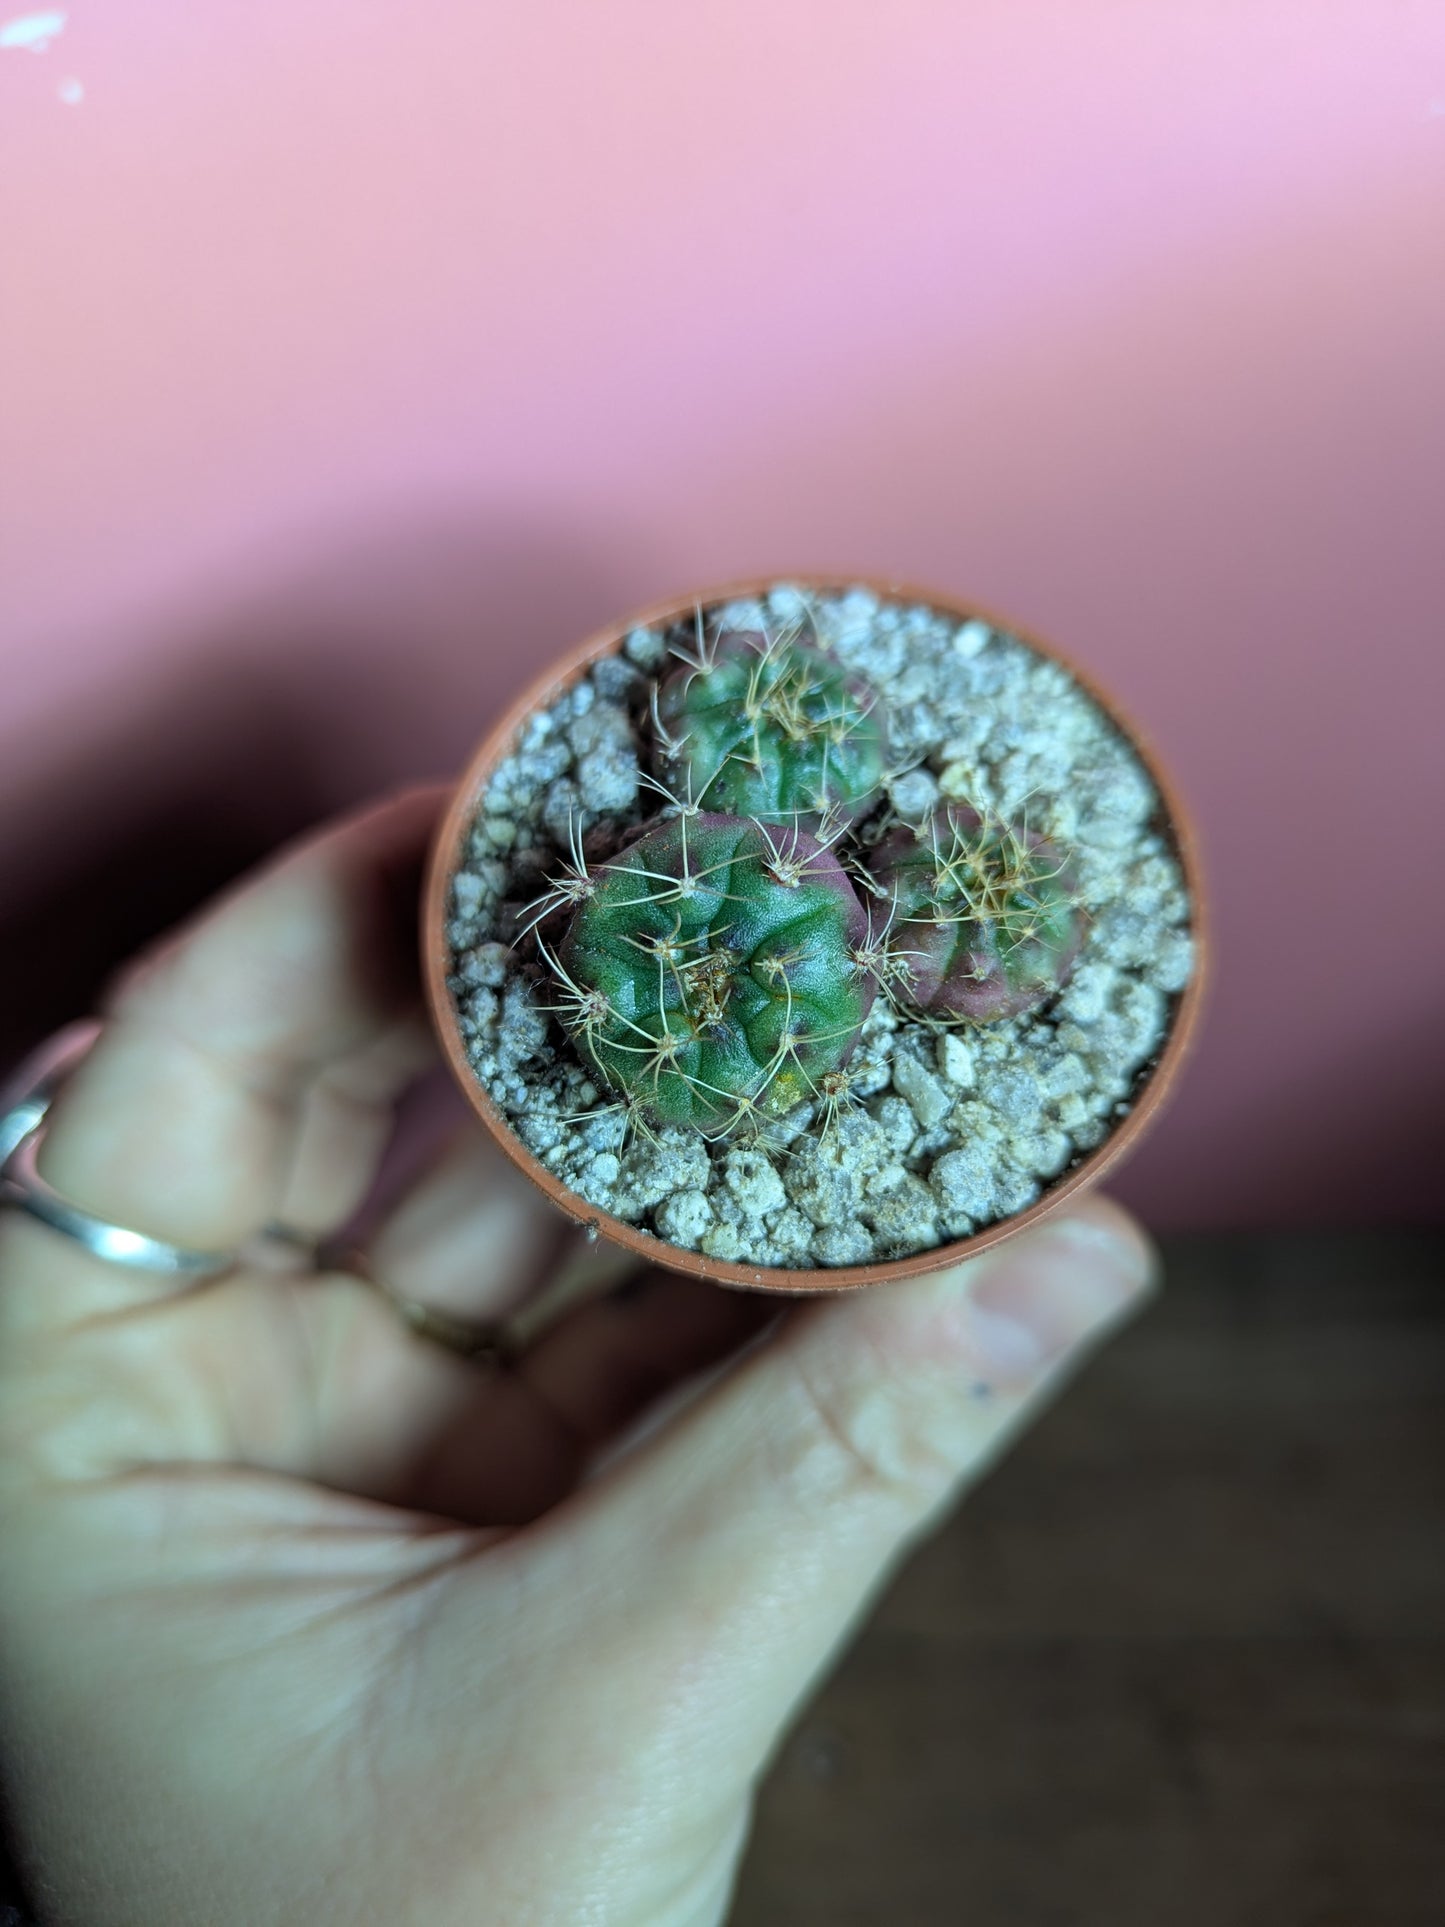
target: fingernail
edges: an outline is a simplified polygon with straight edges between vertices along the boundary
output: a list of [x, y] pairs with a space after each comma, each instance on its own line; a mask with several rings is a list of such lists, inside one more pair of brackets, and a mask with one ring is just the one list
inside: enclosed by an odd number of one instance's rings
[[982, 1375], [1001, 1385], [1023, 1385], [1070, 1351], [1144, 1290], [1153, 1270], [1146, 1247], [1112, 1223], [1086, 1216], [1047, 1223], [1004, 1249], [984, 1271], [971, 1295], [969, 1326]]

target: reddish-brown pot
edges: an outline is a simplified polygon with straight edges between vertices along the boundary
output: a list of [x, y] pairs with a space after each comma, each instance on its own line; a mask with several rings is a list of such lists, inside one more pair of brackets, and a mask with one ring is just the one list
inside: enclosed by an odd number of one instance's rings
[[[655, 1264], [731, 1286], [795, 1294], [846, 1289], [909, 1277], [974, 1256], [1028, 1227], [1101, 1179], [1137, 1142], [1157, 1117], [1197, 1032], [1207, 967], [1209, 942], [1196, 837], [1175, 786], [1136, 726], [1090, 676], [1019, 625], [971, 603], [907, 585], [864, 578], [779, 575], [672, 598], [599, 630], [541, 673], [493, 727], [471, 758], [434, 838], [422, 902], [422, 953], [427, 1001], [443, 1052], [466, 1098], [507, 1156], [574, 1222]], [[518, 1139], [469, 1065], [447, 981], [449, 954], [446, 931], [451, 876], [459, 869], [469, 828], [494, 767], [511, 751], [521, 726], [535, 710], [547, 708], [599, 658], [617, 651], [630, 631], [690, 619], [695, 610], [764, 594], [781, 581], [829, 594], [864, 587], [883, 600], [935, 608], [961, 621], [976, 616], [1061, 664], [1119, 728], [1144, 764], [1160, 795], [1163, 826], [1182, 869], [1191, 907], [1194, 965], [1190, 982], [1175, 1001], [1171, 1025], [1157, 1059], [1134, 1088], [1130, 1110], [1113, 1133], [1025, 1210], [965, 1238], [894, 1260], [853, 1267], [794, 1269], [722, 1261], [668, 1243], [603, 1211], [563, 1185]]]

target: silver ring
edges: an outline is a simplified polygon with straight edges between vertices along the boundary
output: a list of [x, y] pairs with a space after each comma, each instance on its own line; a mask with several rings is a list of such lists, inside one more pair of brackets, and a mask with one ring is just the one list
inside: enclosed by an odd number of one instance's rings
[[379, 1279], [363, 1251], [276, 1223], [269, 1224], [242, 1248], [223, 1253], [188, 1250], [101, 1219], [64, 1198], [38, 1174], [36, 1160], [53, 1096], [100, 1035], [100, 1022], [88, 1019], [63, 1028], [34, 1051], [0, 1092], [0, 1207], [19, 1208], [108, 1262], [173, 1278], [200, 1279], [233, 1269], [244, 1258], [274, 1264], [279, 1254], [306, 1271], [348, 1269], [380, 1293], [415, 1333], [478, 1363], [503, 1367], [515, 1354], [503, 1327], [491, 1321], [473, 1326], [397, 1294]]
[[97, 1257], [122, 1266], [172, 1277], [201, 1278], [225, 1271], [235, 1266], [240, 1252], [215, 1253], [186, 1249], [103, 1220], [65, 1199], [39, 1175], [35, 1163], [49, 1108], [57, 1089], [94, 1044], [101, 1027], [97, 1021], [89, 1020], [67, 1026], [25, 1059], [0, 1101], [0, 1205], [19, 1209], [80, 1244]]

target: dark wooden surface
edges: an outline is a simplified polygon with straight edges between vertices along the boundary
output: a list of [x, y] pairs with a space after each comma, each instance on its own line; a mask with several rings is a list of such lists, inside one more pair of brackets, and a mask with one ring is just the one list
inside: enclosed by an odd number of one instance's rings
[[1423, 1235], [1295, 1234], [1172, 1241], [1167, 1294], [1139, 1325], [1091, 1365], [1066, 1399], [903, 1571], [780, 1753], [762, 1791], [732, 1920], [747, 1927], [1445, 1927], [1445, 1239]]

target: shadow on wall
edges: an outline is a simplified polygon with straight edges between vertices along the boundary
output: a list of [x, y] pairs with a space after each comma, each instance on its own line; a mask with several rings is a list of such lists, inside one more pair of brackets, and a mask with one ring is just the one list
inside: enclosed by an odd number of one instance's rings
[[0, 1006], [0, 1067], [9, 1064], [57, 1026], [92, 1009], [107, 978], [130, 955], [298, 831], [387, 787], [456, 769], [498, 708], [543, 661], [626, 607], [628, 583], [598, 553], [539, 530], [453, 515], [382, 531], [358, 530], [262, 590], [229, 594], [226, 608], [177, 624], [170, 666], [137, 686], [120, 650], [107, 650], [116, 684], [93, 692], [85, 732], [65, 720], [49, 746], [31, 746], [37, 773], [11, 797], [12, 820], [29, 825], [24, 874], [7, 879], [0, 924], [7, 993]]
[[[1230, 1160], [1229, 1226], [1250, 1229], [1303, 1223], [1385, 1227], [1441, 1224], [1442, 1193], [1439, 1178], [1439, 1096], [1445, 1077], [1445, 1013], [1432, 1023], [1412, 1014], [1395, 1029], [1373, 1028], [1352, 1048], [1333, 1040], [1307, 1074], [1267, 1086], [1258, 1080], [1242, 1094], [1234, 1112], [1200, 1133], [1204, 1154]], [[1382, 1082], [1381, 1066], [1401, 1068], [1394, 1082]], [[1236, 1155], [1240, 1144], [1251, 1154]]]

